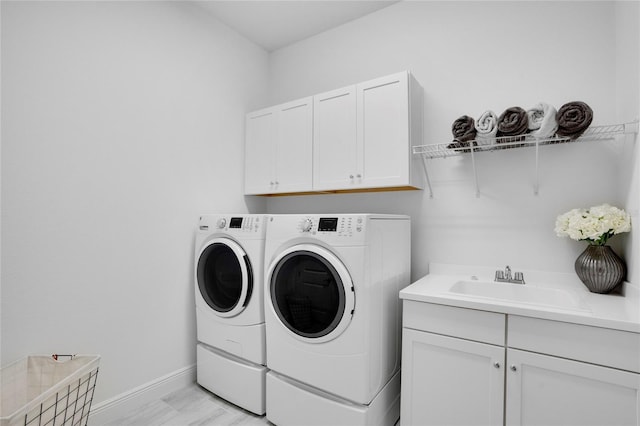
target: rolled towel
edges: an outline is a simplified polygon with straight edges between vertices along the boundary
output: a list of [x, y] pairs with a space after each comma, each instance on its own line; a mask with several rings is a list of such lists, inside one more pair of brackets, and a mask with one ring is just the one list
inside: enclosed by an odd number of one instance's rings
[[571, 139], [576, 139], [588, 128], [592, 121], [593, 117], [593, 111], [586, 103], [579, 101], [575, 101], [564, 104], [558, 111], [556, 115], [556, 120], [558, 124], [557, 135], [568, 137]]
[[464, 115], [454, 121], [452, 125], [452, 131], [454, 138], [454, 142], [458, 142], [464, 146], [468, 145], [468, 142], [472, 140], [476, 137], [476, 130], [474, 126], [474, 118]]
[[498, 116], [491, 110], [486, 110], [480, 117], [475, 120], [474, 126], [477, 133], [476, 136], [476, 140], [479, 145], [487, 145], [493, 143], [493, 139], [496, 137], [497, 131]]
[[[507, 109], [502, 113], [498, 119], [498, 125], [497, 136], [517, 136], [526, 134], [528, 130], [528, 120], [526, 111], [519, 107], [515, 106]], [[521, 140], [519, 137], [513, 140]]]
[[546, 103], [541, 102], [536, 105], [527, 111], [528, 121], [528, 126], [529, 134], [534, 137], [543, 139], [552, 137], [556, 132], [558, 128], [558, 124], [556, 118], [557, 111], [554, 107]]

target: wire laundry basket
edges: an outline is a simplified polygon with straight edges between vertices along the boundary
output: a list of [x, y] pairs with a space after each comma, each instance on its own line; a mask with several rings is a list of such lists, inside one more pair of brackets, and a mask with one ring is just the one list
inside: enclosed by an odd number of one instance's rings
[[31, 355], [2, 368], [0, 375], [1, 390], [0, 413], [0, 426], [86, 426], [95, 388], [99, 367], [100, 355], [57, 355], [49, 356]]

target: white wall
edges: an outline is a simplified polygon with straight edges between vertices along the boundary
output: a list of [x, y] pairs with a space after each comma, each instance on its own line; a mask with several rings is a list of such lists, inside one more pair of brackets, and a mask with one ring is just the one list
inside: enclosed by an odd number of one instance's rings
[[195, 363], [195, 321], [193, 291], [193, 237], [199, 213], [264, 210], [262, 200], [242, 197], [243, 172], [244, 114], [265, 103], [268, 54], [195, 7], [181, 2], [2, 2], [2, 302], [1, 307], [2, 365], [32, 353], [101, 353], [101, 371], [94, 404]]
[[[411, 70], [425, 89], [425, 144], [451, 141], [451, 123], [462, 114], [476, 117], [489, 108], [499, 114], [510, 106], [530, 107], [542, 100], [557, 107], [577, 99], [588, 103], [594, 111], [594, 125], [630, 121], [638, 117], [638, 103], [618, 111], [616, 97], [616, 77], [624, 78], [637, 88], [638, 73], [616, 73], [616, 68], [637, 62], [638, 42], [632, 39], [629, 57], [616, 58], [616, 3], [608, 2], [402, 2], [271, 54], [271, 103], [278, 103], [406, 69]], [[470, 160], [465, 157], [429, 161], [430, 175], [434, 188], [434, 199], [429, 198], [428, 191], [269, 198], [268, 213], [363, 211], [411, 214], [413, 231], [412, 273], [414, 280], [428, 272], [428, 262], [482, 265], [567, 272], [573, 271], [573, 263], [586, 244], [556, 237], [553, 231], [557, 215], [575, 207], [586, 207], [605, 202], [623, 206], [626, 201], [617, 184], [623, 179], [619, 165], [629, 161], [617, 141], [544, 147], [540, 156], [540, 195], [533, 195], [534, 157], [530, 148], [477, 155], [481, 195], [476, 199]], [[629, 21], [623, 34], [637, 32], [638, 21]], [[613, 240], [614, 247], [620, 253], [627, 234]]]
[[[617, 117], [623, 121], [634, 110], [638, 120], [640, 107], [640, 44], [640, 2], [616, 2], [616, 87]], [[625, 209], [630, 213], [635, 230], [626, 238], [624, 247], [626, 259], [636, 259], [636, 262], [628, 262], [627, 280], [638, 283], [640, 271], [640, 262], [638, 261], [640, 250], [640, 151], [638, 147], [637, 138], [627, 137], [623, 147], [623, 156], [630, 160], [622, 162], [622, 166], [619, 183], [619, 187], [623, 198]]]

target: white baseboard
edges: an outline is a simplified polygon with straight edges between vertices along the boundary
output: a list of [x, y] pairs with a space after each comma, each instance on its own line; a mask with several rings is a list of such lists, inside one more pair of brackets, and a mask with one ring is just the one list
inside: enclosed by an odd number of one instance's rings
[[196, 382], [196, 368], [195, 364], [175, 371], [131, 390], [120, 394], [108, 400], [102, 402], [98, 404], [92, 405], [88, 423], [92, 426], [100, 426], [113, 421], [121, 417], [127, 413], [140, 407], [147, 403], [162, 397], [174, 391]]

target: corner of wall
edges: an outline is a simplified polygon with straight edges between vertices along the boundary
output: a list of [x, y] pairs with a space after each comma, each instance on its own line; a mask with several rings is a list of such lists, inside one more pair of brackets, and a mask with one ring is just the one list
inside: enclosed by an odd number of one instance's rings
[[[615, 92], [616, 116], [618, 122], [623, 123], [638, 120], [640, 116], [640, 53], [640, 4], [636, 2], [615, 1], [615, 32], [616, 48], [615, 57], [616, 81]], [[640, 151], [638, 147], [638, 135], [627, 135], [621, 155], [621, 165], [618, 185], [620, 192], [619, 197], [625, 210], [631, 215], [632, 227], [640, 226], [640, 187], [638, 183], [640, 179]], [[624, 237], [623, 254], [627, 261], [627, 281], [632, 282], [637, 282], [640, 271], [640, 263], [638, 253], [640, 253], [640, 227]]]

